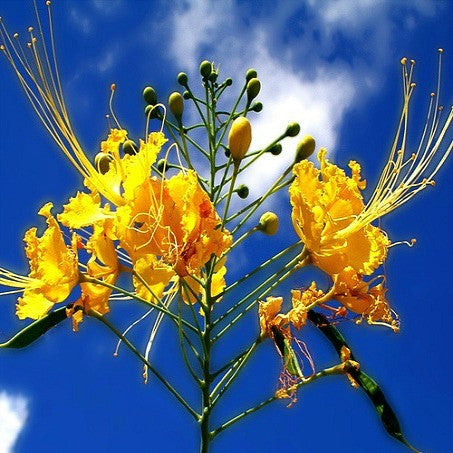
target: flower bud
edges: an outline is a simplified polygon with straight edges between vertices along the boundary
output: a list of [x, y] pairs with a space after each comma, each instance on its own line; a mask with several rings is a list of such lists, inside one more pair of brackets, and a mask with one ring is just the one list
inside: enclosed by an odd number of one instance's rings
[[269, 152], [273, 155], [277, 156], [277, 155], [281, 154], [282, 150], [282, 145], [279, 143], [277, 143], [267, 150], [267, 152]]
[[138, 153], [138, 148], [134, 141], [130, 140], [127, 140], [123, 143], [122, 148], [124, 154], [134, 155]]
[[259, 93], [261, 88], [261, 84], [258, 78], [253, 78], [248, 81], [246, 89], [247, 95], [247, 99], [249, 103], [255, 98], [256, 98]]
[[144, 89], [143, 94], [144, 100], [150, 105], [155, 105], [157, 102], [157, 98], [155, 90], [151, 87], [149, 86]]
[[260, 218], [258, 226], [259, 230], [268, 235], [274, 235], [277, 233], [279, 226], [279, 221], [278, 216], [274, 213], [269, 211], [263, 214]]
[[200, 74], [201, 74], [204, 79], [208, 79], [212, 72], [212, 63], [206, 60], [202, 61], [199, 67]]
[[230, 86], [234, 83], [233, 82], [232, 78], [227, 78], [224, 83], [225, 83], [226, 86]]
[[95, 167], [99, 173], [104, 174], [105, 174], [109, 171], [110, 165], [111, 160], [112, 162], [112, 157], [108, 154], [103, 152], [99, 152], [95, 157]]
[[163, 158], [158, 161], [156, 166], [158, 170], [160, 173], [164, 173], [165, 170], [168, 170], [169, 166], [169, 164], [166, 159]]
[[183, 93], [183, 98], [187, 100], [190, 99], [191, 99], [192, 96], [191, 95], [189, 91], [187, 90], [186, 89]]
[[248, 197], [249, 193], [249, 189], [246, 185], [242, 184], [241, 185], [237, 187], [236, 192], [238, 196], [242, 199], [244, 199]]
[[253, 68], [251, 68], [247, 70], [246, 75], [246, 80], [247, 82], [253, 78], [256, 78], [257, 76], [257, 71]]
[[215, 83], [218, 77], [218, 72], [214, 71], [210, 74], [209, 79], [210, 81], [214, 83], [214, 81]]
[[234, 161], [237, 162], [241, 161], [249, 149], [252, 137], [251, 125], [247, 118], [241, 116], [235, 119], [232, 124], [229, 134], [228, 139], [228, 146]]
[[260, 102], [256, 102], [251, 106], [250, 110], [251, 110], [258, 113], [262, 111], [263, 107], [263, 104]]
[[183, 113], [184, 107], [184, 103], [183, 98], [179, 92], [174, 92], [172, 93], [171, 93], [168, 100], [168, 104], [170, 109], [174, 116], [178, 119], [180, 119]]
[[288, 124], [287, 128], [285, 132], [285, 136], [290, 137], [294, 137], [298, 135], [300, 131], [300, 126], [297, 122], [293, 122], [289, 124]]
[[158, 118], [158, 108], [154, 108], [156, 107], [152, 105], [147, 105], [145, 108], [145, 116], [151, 118]]
[[296, 154], [295, 161], [296, 163], [301, 161], [302, 160], [306, 159], [313, 154], [316, 145], [315, 142], [314, 138], [310, 135], [306, 135], [299, 143], [297, 146], [296, 150]]
[[188, 81], [188, 77], [186, 73], [182, 72], [180, 72], [177, 77], [177, 80], [179, 84], [183, 86], [187, 86]]

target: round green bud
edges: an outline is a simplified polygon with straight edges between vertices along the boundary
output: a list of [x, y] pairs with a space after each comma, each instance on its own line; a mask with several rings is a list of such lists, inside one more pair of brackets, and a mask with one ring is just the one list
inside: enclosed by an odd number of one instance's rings
[[274, 235], [277, 233], [279, 226], [279, 221], [278, 217], [275, 213], [271, 212], [265, 212], [260, 218], [258, 226], [259, 230], [268, 235]]
[[234, 83], [233, 82], [232, 78], [227, 78], [224, 83], [225, 83], [226, 86], [230, 86]]
[[152, 87], [148, 86], [143, 91], [143, 96], [145, 101], [150, 105], [155, 105], [157, 102], [157, 96], [155, 91]]
[[176, 118], [181, 118], [184, 108], [184, 103], [183, 98], [179, 92], [174, 92], [172, 93], [171, 93], [168, 100], [168, 104], [171, 111]]
[[168, 170], [169, 166], [169, 164], [167, 160], [163, 158], [158, 161], [156, 166], [158, 170], [160, 173], [164, 173], [165, 170]]
[[156, 107], [153, 105], [147, 105], [145, 108], [145, 116], [151, 118], [158, 118], [158, 108], [154, 108]]
[[253, 68], [251, 68], [247, 70], [246, 75], [246, 80], [247, 82], [253, 78], [256, 78], [257, 76], [257, 71]]
[[218, 73], [215, 71], [214, 71], [210, 74], [209, 79], [212, 82], [216, 82], [216, 81], [218, 77]]
[[99, 173], [104, 174], [106, 174], [109, 170], [111, 161], [114, 159], [107, 153], [101, 152], [95, 156], [95, 167]]
[[248, 81], [246, 89], [248, 102], [250, 102], [255, 98], [256, 98], [259, 93], [261, 89], [261, 83], [258, 78], [253, 78]]
[[200, 63], [199, 70], [203, 78], [208, 79], [212, 72], [212, 63], [206, 60], [205, 60]]
[[182, 72], [180, 72], [177, 77], [177, 80], [179, 84], [183, 86], [187, 86], [188, 81], [188, 77], [186, 73]]
[[285, 135], [289, 137], [294, 137], [298, 135], [300, 131], [300, 126], [298, 123], [294, 122], [288, 124], [287, 128], [285, 132]]
[[258, 113], [262, 111], [263, 107], [263, 104], [260, 102], [256, 102], [251, 106], [250, 110], [251, 110]]
[[274, 145], [269, 149], [266, 151], [270, 153], [276, 156], [281, 154], [282, 150], [282, 145], [279, 143], [278, 143]]
[[298, 144], [296, 150], [296, 154], [295, 161], [296, 163], [301, 161], [302, 160], [306, 159], [312, 155], [315, 150], [316, 145], [315, 140], [311, 135], [306, 135]]
[[191, 99], [191, 95], [189, 91], [187, 90], [186, 89], [183, 93], [183, 98], [187, 100], [190, 99]]
[[241, 185], [237, 187], [236, 192], [238, 196], [242, 199], [244, 199], [248, 197], [249, 193], [249, 189], [246, 185], [242, 184]]
[[122, 148], [124, 154], [133, 155], [137, 154], [138, 152], [138, 148], [135, 142], [131, 140], [127, 140], [123, 143]]

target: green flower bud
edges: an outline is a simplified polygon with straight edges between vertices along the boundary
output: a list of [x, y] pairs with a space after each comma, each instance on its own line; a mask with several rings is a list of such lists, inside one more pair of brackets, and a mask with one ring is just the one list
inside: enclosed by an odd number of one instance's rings
[[266, 151], [269, 152], [273, 155], [277, 156], [277, 155], [281, 154], [282, 150], [282, 145], [279, 143], [278, 143], [274, 145], [269, 149]]
[[225, 83], [226, 86], [230, 86], [234, 83], [233, 82], [232, 78], [227, 78], [224, 83]]
[[104, 174], [105, 174], [109, 171], [110, 165], [110, 164], [113, 159], [109, 154], [103, 152], [99, 152], [95, 157], [95, 167], [99, 173]]
[[258, 113], [262, 111], [263, 107], [263, 104], [260, 102], [256, 102], [251, 106], [250, 110], [251, 110]]
[[296, 154], [295, 161], [296, 163], [301, 161], [302, 160], [306, 159], [312, 155], [315, 150], [316, 145], [315, 140], [311, 135], [306, 135], [298, 144], [296, 150]]
[[240, 116], [233, 121], [229, 134], [228, 139], [228, 148], [229, 148], [234, 161], [237, 162], [241, 161], [249, 149], [252, 137], [251, 125], [247, 118]]
[[135, 142], [131, 140], [127, 140], [123, 143], [122, 148], [124, 154], [134, 155], [138, 153], [138, 148]]
[[191, 99], [192, 96], [191, 95], [189, 91], [187, 90], [186, 89], [183, 93], [183, 98], [187, 100], [190, 99]]
[[208, 79], [212, 72], [212, 63], [206, 60], [202, 61], [199, 67], [200, 74], [201, 74], [204, 79]]
[[160, 173], [164, 173], [164, 171], [169, 169], [170, 165], [167, 161], [167, 160], [163, 158], [158, 161], [156, 166], [158, 170]]
[[244, 199], [248, 197], [249, 193], [249, 189], [246, 185], [242, 184], [241, 185], [237, 187], [236, 192], [238, 196], [242, 199]]
[[255, 98], [256, 98], [260, 91], [261, 87], [261, 83], [258, 78], [253, 78], [248, 81], [246, 89], [247, 95], [247, 99], [249, 103]]
[[145, 108], [145, 116], [151, 118], [158, 118], [158, 108], [154, 108], [156, 107], [153, 105], [147, 105]]
[[171, 93], [168, 100], [168, 104], [170, 109], [174, 116], [178, 119], [180, 119], [183, 113], [184, 107], [184, 103], [183, 98], [179, 92], [174, 92], [172, 93]]
[[257, 71], [253, 68], [251, 68], [247, 70], [246, 75], [246, 80], [247, 82], [253, 78], [256, 78], [257, 76]]
[[277, 233], [279, 226], [279, 221], [278, 217], [275, 213], [271, 212], [265, 212], [261, 217], [259, 221], [258, 228], [259, 230], [268, 235], [274, 235]]
[[150, 105], [155, 105], [157, 102], [157, 98], [155, 90], [152, 87], [148, 86], [143, 91], [143, 96], [145, 101]]
[[288, 124], [287, 128], [285, 132], [285, 136], [290, 137], [294, 137], [298, 135], [300, 131], [300, 126], [298, 123], [294, 122]]
[[214, 71], [210, 74], [209, 79], [212, 82], [216, 82], [216, 81], [218, 77], [218, 73], [215, 71]]
[[187, 86], [188, 81], [188, 77], [186, 73], [182, 72], [180, 72], [177, 77], [177, 80], [179, 84], [183, 86]]

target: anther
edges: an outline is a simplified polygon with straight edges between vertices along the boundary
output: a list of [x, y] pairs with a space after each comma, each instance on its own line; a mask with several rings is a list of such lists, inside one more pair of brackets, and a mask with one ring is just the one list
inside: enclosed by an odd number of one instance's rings
[[413, 81], [410, 86], [412, 87], [410, 88], [414, 88], [416, 85], [415, 81], [414, 83]]
[[417, 241], [416, 238], [412, 238], [410, 241], [412, 247], [414, 244], [416, 244]]
[[434, 97], [435, 95], [434, 91], [433, 93], [432, 91], [430, 94], [431, 97]]
[[33, 27], [29, 26], [31, 27], [28, 27], [28, 32], [30, 32], [30, 34], [33, 30]]
[[114, 83], [112, 83], [110, 87], [111, 92], [112, 91], [115, 91], [116, 88], [116, 84]]
[[404, 65], [406, 64], [407, 60], [406, 56], [405, 58], [404, 56], [400, 61], [401, 64]]
[[443, 48], [439, 48], [438, 51], [441, 55], [443, 52]]
[[413, 153], [411, 155], [411, 160], [415, 160], [416, 159], [416, 155], [417, 154]]
[[412, 59], [410, 61], [412, 66], [414, 66], [416, 62], [414, 61], [416, 60]]
[[19, 35], [17, 32], [13, 34], [13, 38], [17, 38], [16, 39], [20, 36]]
[[50, 6], [51, 5], [51, 1], [49, 0], [47, 0], [45, 4], [47, 5], [45, 6]]

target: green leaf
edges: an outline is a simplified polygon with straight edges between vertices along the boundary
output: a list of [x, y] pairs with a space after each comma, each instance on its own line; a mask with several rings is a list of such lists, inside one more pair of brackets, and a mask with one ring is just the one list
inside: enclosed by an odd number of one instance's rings
[[0, 343], [0, 348], [24, 348], [32, 343], [52, 328], [67, 318], [66, 313], [66, 305], [48, 314], [39, 320], [35, 321], [12, 337], [11, 339], [4, 343]]
[[[405, 445], [414, 452], [419, 452], [415, 448], [410, 445], [405, 439], [402, 433], [401, 427], [397, 417], [387, 400], [383, 392], [375, 380], [361, 370], [351, 370], [349, 374], [365, 392], [373, 404], [379, 416], [384, 427], [389, 434]], [[308, 313], [308, 319], [327, 337], [334, 347], [338, 355], [341, 357], [341, 351], [343, 347], [350, 348], [341, 334], [328, 320], [325, 316], [310, 309]], [[357, 361], [351, 351], [350, 360]]]

